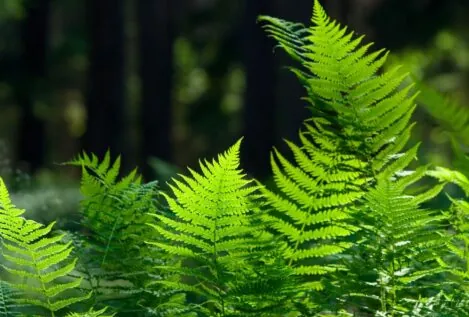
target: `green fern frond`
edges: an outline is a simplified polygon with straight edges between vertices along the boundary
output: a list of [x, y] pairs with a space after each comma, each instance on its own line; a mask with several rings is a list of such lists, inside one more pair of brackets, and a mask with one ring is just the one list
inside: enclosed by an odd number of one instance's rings
[[[313, 26], [300, 29], [300, 25], [296, 25], [293, 33], [290, 22], [264, 16], [260, 18], [270, 36], [276, 39], [289, 55], [300, 60], [302, 69], [293, 69], [305, 87], [314, 112], [314, 122], [319, 122], [329, 131], [333, 131], [341, 148], [349, 153], [368, 161], [370, 157], [374, 158], [373, 170], [379, 172], [391, 161], [392, 155], [402, 150], [408, 140], [410, 131], [409, 120], [415, 107], [414, 102], [416, 95], [411, 93], [412, 84], [399, 90], [408, 74], [399, 72], [399, 66], [378, 76], [378, 72], [386, 61], [388, 53], [383, 50], [368, 53], [372, 44], [362, 45], [363, 36], [354, 38], [354, 34], [330, 19], [317, 0], [316, 0], [312, 20]], [[319, 121], [318, 117], [324, 118]]]
[[23, 211], [15, 207], [11, 201], [8, 191], [2, 179], [0, 177], [0, 231], [2, 238], [3, 255], [6, 261], [2, 267], [13, 276], [20, 279], [12, 281], [11, 285], [27, 294], [27, 297], [16, 299], [19, 303], [42, 307], [54, 314], [56, 312], [66, 307], [89, 298], [91, 294], [83, 296], [77, 296], [72, 293], [81, 285], [81, 279], [71, 278], [70, 273], [75, 269], [76, 259], [69, 259], [72, 248], [70, 243], [61, 243], [63, 235], [52, 235], [51, 231], [54, 223], [44, 226], [34, 221], [20, 217]]
[[[276, 231], [284, 236], [289, 245], [286, 255], [297, 274], [307, 276], [324, 275], [343, 268], [331, 260], [352, 246], [350, 238], [357, 230], [353, 215], [366, 191], [380, 178], [399, 179], [399, 175], [416, 157], [417, 145], [402, 153], [409, 139], [412, 126], [409, 122], [413, 111], [416, 94], [411, 93], [412, 85], [401, 88], [407, 75], [402, 73], [396, 68], [382, 74], [378, 74], [386, 60], [388, 53], [382, 50], [370, 53], [371, 44], [362, 45], [363, 37], [357, 37], [339, 24], [329, 18], [319, 3], [315, 1], [312, 20], [313, 25], [308, 27], [275, 18], [263, 16], [260, 20], [271, 37], [275, 38], [288, 54], [301, 63], [301, 69], [292, 69], [306, 89], [307, 98], [312, 104], [313, 116], [305, 125], [305, 131], [300, 132], [300, 146], [287, 142], [294, 157], [294, 163], [288, 160], [276, 150], [271, 158], [275, 182], [281, 194], [267, 190], [263, 192], [273, 210], [267, 220]], [[319, 281], [309, 278], [309, 286], [320, 290], [325, 286]]]
[[[169, 273], [174, 273], [174, 279], [170, 275], [163, 280], [154, 282], [168, 288], [192, 294], [200, 298], [202, 304], [198, 309], [207, 310], [211, 315], [230, 316], [247, 316], [251, 314], [261, 316], [288, 299], [279, 289], [283, 289], [285, 283], [289, 283], [285, 267], [279, 266], [275, 274], [263, 274], [265, 270], [276, 266], [267, 265], [266, 260], [256, 258], [261, 254], [266, 257], [265, 246], [273, 238], [258, 225], [258, 204], [255, 199], [257, 187], [251, 185], [252, 181], [246, 179], [239, 167], [239, 150], [241, 141], [239, 141], [219, 157], [218, 160], [200, 162], [201, 173], [189, 169], [191, 177], [181, 175], [181, 180], [174, 180], [170, 186], [175, 197], [165, 196], [168, 204], [175, 216], [153, 214], [158, 220], [158, 224], [150, 224], [166, 241], [151, 241], [150, 244], [162, 249], [177, 259], [173, 265], [168, 264], [158, 268]], [[258, 272], [254, 263], [263, 269]], [[263, 265], [255, 261], [262, 261]]]
[[112, 317], [116, 315], [114, 314], [110, 314], [112, 315], [105, 314], [105, 313], [107, 309], [105, 308], [97, 311], [92, 309], [89, 311], [85, 313], [71, 313], [66, 316], [68, 317]]
[[146, 224], [154, 219], [147, 214], [155, 210], [156, 182], [141, 184], [141, 176], [134, 170], [126, 176], [119, 178], [120, 170], [120, 156], [112, 162], [109, 150], [101, 161], [97, 156], [84, 153], [66, 164], [82, 167], [82, 174], [81, 191], [84, 197], [81, 202], [82, 224], [88, 232], [82, 243], [85, 247], [80, 249], [79, 257], [87, 260], [80, 262], [79, 269], [84, 274], [89, 285], [94, 291], [95, 301], [105, 301], [108, 306], [119, 307], [136, 305], [137, 299], [142, 299], [145, 284], [148, 274], [147, 270], [153, 263], [152, 258], [159, 258], [159, 254], [153, 254], [144, 242], [152, 230]]
[[[417, 156], [418, 144], [406, 150], [413, 126], [410, 122], [417, 95], [413, 90], [413, 85], [406, 84], [407, 75], [397, 66], [386, 72], [382, 69], [389, 53], [384, 50], [372, 51], [372, 44], [363, 44], [364, 36], [358, 36], [327, 16], [319, 1], [315, 0], [311, 26], [303, 27], [299, 24], [264, 16], [260, 18], [266, 30], [292, 58], [300, 62], [300, 68], [291, 68], [307, 91], [307, 100], [311, 104], [312, 116], [306, 123], [304, 131], [300, 132], [300, 146], [287, 142], [295, 161], [289, 160], [277, 151], [272, 154], [271, 163], [277, 191], [262, 189], [271, 209], [267, 220], [271, 227], [283, 236], [288, 244], [288, 250], [285, 255], [297, 274], [302, 276], [309, 287], [320, 290], [326, 286], [331, 298], [324, 299], [322, 293], [317, 300], [323, 300], [330, 306], [331, 299], [342, 298], [348, 289], [345, 281], [340, 279], [342, 270], [346, 276], [356, 268], [349, 266], [347, 259], [356, 252], [361, 252], [366, 243], [358, 245], [353, 241], [369, 241], [366, 236], [388, 226], [373, 218], [369, 228], [362, 217], [362, 211], [369, 207], [370, 192], [379, 194], [382, 201], [404, 196], [403, 191], [398, 194], [394, 190], [402, 190], [425, 176], [425, 166], [415, 172], [406, 171]], [[401, 249], [420, 247], [419, 243], [429, 237], [417, 228], [432, 226], [433, 214], [418, 209], [419, 205], [441, 192], [443, 185], [436, 185], [424, 192], [414, 195], [408, 208], [390, 216], [396, 224], [403, 225], [407, 220], [416, 226], [383, 233], [390, 237], [403, 236], [416, 239], [415, 244], [411, 243]], [[419, 270], [406, 272], [400, 281], [407, 285], [418, 283], [439, 270], [432, 266], [430, 271]], [[421, 263], [428, 261], [435, 265], [435, 258], [431, 253], [415, 252], [421, 256], [414, 261]], [[383, 182], [390, 185], [393, 190], [380, 192]], [[409, 255], [393, 254], [397, 258], [402, 259]], [[381, 206], [374, 206], [377, 213]], [[369, 268], [377, 274], [376, 268]]]
[[[354, 256], [347, 276], [353, 285], [348, 288], [361, 291], [349, 294], [352, 303], [361, 308], [366, 307], [373, 312], [373, 300], [375, 310], [391, 315], [408, 311], [412, 308], [408, 305], [412, 300], [416, 289], [431, 288], [431, 278], [435, 275], [447, 271], [438, 264], [438, 256], [444, 253], [445, 245], [448, 241], [441, 223], [446, 218], [438, 211], [422, 209], [420, 205], [434, 198], [442, 189], [444, 185], [438, 185], [422, 193], [414, 195], [405, 194], [406, 187], [410, 186], [425, 176], [425, 168], [404, 177], [398, 181], [392, 181], [385, 179], [379, 179], [377, 186], [370, 190], [364, 197], [363, 209], [358, 215], [363, 221], [362, 240], [356, 251], [362, 253]], [[368, 298], [364, 303], [360, 299]]]

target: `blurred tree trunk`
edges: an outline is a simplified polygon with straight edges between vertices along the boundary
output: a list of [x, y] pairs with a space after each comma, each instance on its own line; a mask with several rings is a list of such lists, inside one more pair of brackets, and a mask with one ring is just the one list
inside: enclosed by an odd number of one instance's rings
[[35, 104], [38, 100], [41, 87], [41, 83], [46, 75], [49, 32], [50, 0], [37, 0], [30, 3], [26, 9], [26, 16], [21, 26], [21, 41], [22, 42], [20, 79], [15, 88], [16, 99], [21, 109], [21, 113], [18, 136], [17, 159], [19, 162], [27, 164], [27, 169], [33, 173], [44, 164], [45, 148], [45, 123], [35, 112]]
[[274, 61], [273, 50], [274, 43], [265, 34], [261, 28], [256, 22], [258, 15], [262, 14], [273, 15], [273, 0], [245, 0], [244, 24], [245, 28], [243, 36], [244, 42], [244, 58], [246, 73], [246, 83], [244, 117], [244, 129], [243, 133], [245, 137], [243, 149], [244, 161], [243, 163], [247, 171], [255, 177], [262, 178], [270, 174], [269, 153], [275, 141], [275, 120], [276, 102], [275, 97], [276, 83], [275, 76], [276, 70]]
[[173, 54], [172, 50], [173, 42], [173, 35], [171, 22], [172, 12], [171, 7], [174, 0], [137, 0], [138, 12], [139, 34], [141, 94], [141, 115], [140, 119], [141, 127], [141, 154], [143, 161], [143, 173], [147, 178], [152, 176], [147, 160], [152, 156], [167, 161], [172, 161], [172, 144], [171, 140], [172, 120], [172, 92]]
[[124, 50], [124, 0], [86, 0], [87, 23], [89, 40], [89, 63], [87, 89], [87, 126], [83, 141], [83, 148], [100, 156], [110, 149], [114, 155], [125, 154], [127, 149], [126, 145], [125, 94], [125, 76], [124, 71], [125, 67]]

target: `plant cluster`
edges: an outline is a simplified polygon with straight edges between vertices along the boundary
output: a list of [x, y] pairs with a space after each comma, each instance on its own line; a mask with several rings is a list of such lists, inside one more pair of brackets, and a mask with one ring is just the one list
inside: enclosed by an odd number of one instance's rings
[[[319, 2], [315, 0], [311, 27], [267, 16], [259, 17], [266, 31], [299, 65], [291, 68], [305, 89], [312, 114], [299, 134], [299, 144], [286, 141], [291, 153], [286, 154], [274, 149], [271, 156], [273, 187], [249, 178], [240, 167], [241, 139], [215, 159], [201, 161], [199, 168], [171, 180], [168, 192], [159, 189], [156, 182], [143, 183], [136, 171], [120, 178], [120, 158], [112, 161], [109, 153], [102, 159], [84, 153], [67, 164], [82, 168], [81, 232], [53, 231], [54, 222], [46, 226], [22, 216], [23, 211], [14, 206], [4, 182], [0, 179], [0, 230], [4, 277], [0, 285], [0, 316], [7, 316], [262, 316], [469, 316], [469, 199], [468, 171], [418, 165], [416, 161], [419, 144], [409, 145], [412, 127], [411, 119], [418, 93], [406, 74], [398, 67], [383, 72], [388, 52], [382, 50], [372, 51], [372, 44], [363, 44], [363, 39], [328, 17]], [[430, 201], [443, 193], [448, 183], [460, 187], [463, 197], [448, 197], [448, 209], [435, 210]], [[454, 133], [468, 130], [458, 121]], [[431, 103], [439, 99], [424, 91]], [[468, 160], [460, 150], [461, 160]]]

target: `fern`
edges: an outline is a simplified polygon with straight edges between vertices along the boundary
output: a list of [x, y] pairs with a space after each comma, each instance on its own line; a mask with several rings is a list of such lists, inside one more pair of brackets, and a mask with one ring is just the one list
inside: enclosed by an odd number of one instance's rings
[[[374, 186], [378, 177], [386, 179], [394, 178], [416, 157], [417, 145], [401, 153], [409, 138], [412, 126], [409, 122], [413, 111], [416, 94], [411, 93], [412, 85], [399, 89], [407, 76], [396, 68], [381, 75], [377, 74], [385, 62], [388, 54], [383, 49], [370, 53], [371, 44], [362, 45], [363, 36], [354, 38], [354, 34], [328, 17], [319, 2], [315, 1], [311, 27], [303, 28], [298, 24], [265, 16], [260, 18], [270, 36], [276, 39], [289, 55], [301, 63], [302, 69], [291, 68], [306, 89], [313, 115], [300, 134], [301, 146], [286, 142], [294, 155], [294, 164], [277, 151], [272, 155], [271, 162], [275, 180], [280, 195], [268, 190], [263, 190], [273, 210], [269, 218], [274, 229], [285, 237], [289, 245], [286, 255], [297, 274], [308, 277], [325, 275], [341, 268], [334, 259], [339, 254], [352, 247], [351, 237], [358, 229], [353, 218], [357, 206], [369, 187]], [[319, 290], [324, 289], [324, 281], [308, 278], [307, 287]]]
[[[405, 194], [405, 189], [421, 179], [426, 171], [422, 168], [396, 181], [391, 181], [379, 178], [377, 186], [369, 191], [364, 198], [364, 206], [360, 216], [362, 220], [363, 238], [357, 249], [357, 253], [351, 260], [353, 269], [348, 272], [349, 287], [352, 291], [350, 302], [365, 310], [378, 311], [385, 315], [404, 314], [411, 310], [410, 303], [424, 293], [425, 288], [434, 287], [431, 277], [445, 271], [437, 262], [438, 255], [443, 253], [446, 240], [442, 226], [443, 215], [435, 210], [420, 208], [421, 204], [434, 198], [441, 191], [441, 186], [437, 186], [427, 191], [412, 195]], [[366, 300], [357, 300], [359, 297]]]
[[250, 185], [251, 181], [244, 178], [242, 171], [238, 169], [240, 140], [227, 151], [218, 157], [218, 161], [200, 163], [201, 173], [190, 170], [191, 177], [181, 176], [183, 181], [174, 180], [171, 188], [175, 198], [165, 195], [169, 206], [174, 213], [174, 217], [154, 213], [159, 223], [152, 226], [167, 242], [148, 242], [164, 250], [175, 257], [175, 262], [159, 268], [175, 275], [155, 282], [169, 288], [195, 296], [199, 304], [193, 308], [204, 316], [275, 316], [283, 312], [282, 305], [288, 302], [289, 292], [293, 287], [288, 277], [290, 272], [275, 258], [268, 255], [270, 235], [264, 232], [257, 216], [256, 187]]
[[72, 292], [80, 286], [82, 280], [68, 276], [74, 269], [77, 260], [68, 258], [72, 250], [71, 243], [61, 244], [63, 235], [52, 235], [51, 232], [54, 222], [46, 227], [34, 221], [25, 219], [21, 217], [24, 211], [15, 207], [12, 203], [7, 188], [0, 177], [0, 233], [2, 237], [3, 256], [7, 262], [2, 265], [7, 272], [22, 280], [10, 282], [14, 287], [26, 293], [27, 297], [16, 299], [19, 303], [31, 305], [45, 308], [53, 317], [57, 311], [88, 298], [92, 295], [78, 296]]
[[468, 224], [469, 220], [469, 202], [466, 197], [469, 197], [469, 179], [461, 173], [441, 167], [427, 173], [439, 180], [444, 184], [453, 183], [460, 187], [465, 192], [465, 199], [456, 199], [448, 196], [451, 202], [451, 208], [445, 213], [448, 219], [454, 232], [447, 244], [452, 256], [450, 257], [443, 257], [439, 259], [440, 263], [452, 276], [452, 286], [459, 288], [466, 294], [469, 290], [469, 228]]
[[148, 263], [149, 259], [153, 258], [157, 259], [158, 255], [152, 253], [144, 242], [151, 229], [145, 224], [153, 219], [146, 214], [155, 209], [156, 184], [152, 182], [147, 184], [141, 184], [141, 178], [135, 170], [118, 181], [120, 170], [120, 157], [113, 162], [108, 151], [101, 162], [95, 155], [84, 154], [65, 164], [78, 166], [82, 167], [82, 176], [81, 191], [84, 197], [81, 203], [82, 225], [88, 231], [84, 243], [74, 240], [81, 245], [79, 257], [88, 261], [81, 261], [80, 270], [87, 275], [87, 280], [96, 295], [93, 301], [106, 301], [107, 305], [121, 308], [126, 306], [133, 311], [143, 309], [136, 306], [137, 299], [143, 300], [144, 284], [148, 277], [147, 269], [152, 262]]
[[96, 311], [92, 309], [89, 311], [85, 313], [72, 313], [67, 315], [67, 317], [112, 317], [116, 314], [109, 315], [105, 315], [105, 313], [107, 309], [105, 308], [102, 309], [98, 311]]

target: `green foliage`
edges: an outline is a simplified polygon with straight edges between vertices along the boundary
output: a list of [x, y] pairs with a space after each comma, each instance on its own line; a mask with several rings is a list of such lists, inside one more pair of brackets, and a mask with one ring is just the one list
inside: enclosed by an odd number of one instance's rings
[[109, 315], [105, 315], [106, 308], [105, 308], [98, 311], [93, 310], [93, 309], [85, 313], [72, 313], [67, 315], [67, 317], [111, 317], [115, 315], [116, 314]]
[[[409, 123], [415, 104], [416, 93], [411, 92], [412, 85], [404, 85], [407, 74], [399, 72], [399, 66], [379, 74], [389, 54], [383, 50], [369, 52], [372, 44], [362, 45], [363, 37], [358, 37], [328, 17], [319, 2], [315, 1], [311, 27], [269, 17], [261, 17], [267, 31], [291, 57], [300, 62], [300, 68], [291, 68], [305, 88], [313, 115], [300, 135], [301, 145], [287, 144], [294, 154], [294, 164], [289, 161], [276, 150], [271, 160], [276, 185], [281, 195], [265, 189], [264, 194], [273, 210], [269, 219], [271, 226], [287, 240], [289, 247], [285, 255], [297, 274], [304, 276], [309, 289], [322, 290], [326, 284], [328, 295], [316, 295], [320, 297], [328, 296], [342, 298], [347, 294], [346, 281], [336, 277], [313, 281], [310, 276], [328, 274], [347, 271], [347, 276], [353, 276], [361, 261], [366, 262], [370, 271], [377, 275], [387, 273], [385, 267], [417, 255], [418, 246], [407, 246], [409, 254], [396, 254], [382, 262], [382, 254], [378, 254], [377, 262], [358, 259], [350, 265], [340, 259], [366, 251], [368, 257], [377, 252], [384, 252], [390, 257], [386, 243], [399, 236], [410, 237], [422, 231], [432, 215], [425, 212], [416, 213], [415, 226], [394, 227], [391, 231], [380, 232], [377, 228], [384, 229], [383, 223], [400, 223], [408, 211], [418, 211], [417, 205], [441, 192], [442, 186], [433, 187], [428, 193], [415, 197], [413, 208], [381, 210], [378, 205], [371, 209], [370, 192], [378, 195], [378, 201], [394, 200], [396, 193], [376, 189], [380, 182], [405, 182], [408, 166], [416, 156], [418, 144], [405, 151], [413, 124]], [[363, 214], [373, 217], [370, 224], [378, 226], [370, 231]], [[394, 292], [398, 286], [389, 290], [388, 286], [381, 285], [388, 292]], [[376, 236], [380, 236], [384, 240], [376, 245]], [[417, 173], [422, 176], [424, 168]]]
[[246, 179], [239, 167], [239, 156], [240, 140], [227, 151], [212, 162], [205, 161], [200, 163], [201, 173], [190, 170], [191, 177], [181, 176], [183, 182], [175, 179], [171, 187], [174, 197], [164, 194], [170, 208], [174, 212], [174, 216], [155, 214], [159, 224], [151, 225], [167, 242], [149, 242], [175, 257], [174, 262], [159, 268], [174, 273], [163, 280], [154, 282], [168, 288], [183, 291], [200, 297], [200, 304], [193, 308], [206, 316], [273, 316], [282, 312], [281, 302], [287, 302], [288, 271], [276, 265], [275, 258], [269, 257], [269, 242], [273, 237], [265, 232], [259, 221], [259, 204], [256, 200], [256, 187], [251, 185], [252, 181]]
[[147, 278], [149, 264], [148, 257], [152, 255], [144, 242], [152, 229], [145, 224], [153, 220], [147, 213], [154, 212], [155, 206], [156, 183], [152, 182], [147, 184], [141, 184], [141, 178], [135, 169], [125, 177], [118, 179], [120, 171], [120, 157], [113, 162], [108, 151], [101, 162], [96, 156], [84, 153], [66, 164], [82, 167], [82, 173], [81, 192], [84, 198], [81, 203], [82, 226], [87, 230], [87, 234], [80, 236], [75, 236], [75, 242], [81, 245], [78, 256], [82, 259], [79, 268], [86, 278], [95, 295], [94, 302], [108, 301], [107, 305], [118, 306], [131, 306], [124, 299], [126, 298], [136, 303], [138, 298], [142, 299], [142, 295], [144, 284]]
[[[83, 154], [69, 163], [82, 168], [81, 224], [85, 232], [67, 235], [69, 242], [63, 243], [64, 235], [52, 232], [53, 223], [45, 226], [22, 217], [23, 211], [14, 207], [4, 184], [0, 181], [0, 229], [6, 271], [20, 279], [0, 284], [0, 315], [22, 312], [25, 304], [43, 307], [54, 317], [71, 304], [89, 297], [66, 293], [84, 288], [93, 290], [92, 303], [85, 302], [87, 313], [72, 313], [67, 316], [105, 316], [107, 306], [123, 316], [203, 317], [208, 316], [319, 316], [323, 317], [368, 316], [468, 316], [469, 238], [469, 181], [462, 164], [455, 170], [439, 167], [430, 169], [415, 162], [419, 145], [408, 146], [412, 126], [411, 119], [417, 94], [407, 76], [396, 67], [383, 72], [388, 53], [383, 50], [372, 51], [372, 44], [362, 44], [363, 39], [328, 17], [319, 2], [315, 0], [311, 27], [266, 16], [260, 18], [266, 30], [298, 64], [292, 70], [305, 88], [312, 115], [299, 135], [299, 145], [287, 141], [292, 158], [275, 149], [270, 157], [275, 187], [270, 188], [246, 177], [240, 166], [241, 139], [215, 160], [200, 162], [200, 171], [193, 170], [169, 182], [170, 193], [157, 188], [154, 182], [143, 185], [135, 170], [120, 179], [120, 158], [112, 162], [108, 152], [101, 162], [95, 155]], [[453, 142], [461, 161], [468, 160], [460, 144], [465, 136], [467, 119], [459, 106], [452, 106], [442, 120], [460, 142]], [[466, 196], [457, 198], [448, 195], [450, 207], [443, 210], [432, 207], [433, 199], [440, 195], [449, 183], [459, 186]], [[434, 114], [447, 105], [438, 95], [419, 84]], [[73, 245], [80, 260], [69, 260]]]
[[76, 264], [76, 260], [69, 257], [72, 250], [71, 243], [62, 244], [63, 235], [52, 235], [51, 231], [54, 223], [44, 226], [34, 221], [25, 219], [21, 217], [24, 211], [15, 207], [10, 199], [8, 191], [2, 179], [0, 177], [0, 232], [2, 236], [2, 250], [6, 263], [2, 265], [5, 270], [18, 279], [11, 282], [14, 287], [26, 293], [27, 297], [16, 299], [20, 303], [42, 307], [52, 314], [66, 307], [89, 298], [90, 294], [79, 296], [69, 292], [81, 285], [81, 279], [69, 277]]
[[363, 232], [363, 239], [359, 244], [351, 260], [351, 269], [348, 273], [349, 283], [348, 288], [353, 291], [347, 296], [354, 305], [369, 311], [377, 311], [385, 315], [400, 315], [408, 312], [413, 308], [408, 305], [416, 300], [415, 293], [424, 294], [425, 289], [434, 287], [432, 280], [433, 275], [445, 271], [437, 262], [438, 254], [443, 254], [445, 240], [441, 222], [443, 217], [438, 211], [419, 207], [422, 203], [435, 197], [443, 187], [441, 185], [416, 195], [405, 194], [405, 188], [424, 177], [424, 169], [420, 169], [397, 181], [391, 181], [379, 178], [377, 186], [367, 192], [364, 198], [365, 206], [361, 213]]
[[5, 317], [20, 316], [20, 311], [25, 305], [18, 304], [14, 299], [20, 298], [23, 294], [19, 291], [13, 288], [9, 283], [4, 281], [0, 281], [0, 316]]

